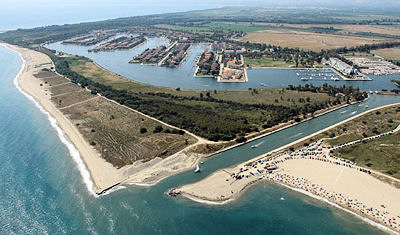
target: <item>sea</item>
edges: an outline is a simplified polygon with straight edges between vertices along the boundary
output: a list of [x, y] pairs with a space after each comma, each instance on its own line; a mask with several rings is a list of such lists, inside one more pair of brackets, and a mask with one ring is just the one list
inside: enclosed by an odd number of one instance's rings
[[[384, 96], [372, 95], [370, 99], [362, 105], [352, 105], [268, 136], [217, 155], [207, 160], [202, 166], [202, 174], [196, 174], [191, 170], [170, 177], [153, 186], [125, 185], [99, 197], [95, 197], [88, 190], [77, 162], [72, 157], [66, 144], [62, 142], [55, 128], [50, 124], [48, 116], [44, 113], [29, 99], [19, 91], [13, 81], [22, 67], [22, 61], [17, 53], [0, 45], [0, 234], [384, 234], [382, 230], [360, 218], [326, 203], [274, 183], [259, 183], [246, 190], [238, 200], [224, 205], [211, 205], [201, 204], [181, 197], [173, 198], [166, 195], [167, 191], [180, 185], [195, 182], [204, 178], [219, 169], [239, 163], [301, 138], [328, 126], [372, 108], [400, 101], [400, 96]], [[255, 144], [259, 146], [255, 149], [249, 147]]]

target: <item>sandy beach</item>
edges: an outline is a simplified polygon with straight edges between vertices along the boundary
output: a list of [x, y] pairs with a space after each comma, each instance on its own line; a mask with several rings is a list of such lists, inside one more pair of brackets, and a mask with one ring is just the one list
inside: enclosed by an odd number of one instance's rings
[[[189, 185], [184, 185], [172, 191], [200, 203], [221, 204], [233, 201], [241, 195], [249, 186], [258, 182], [266, 182], [270, 181], [288, 186], [297, 189], [301, 192], [309, 193], [329, 201], [339, 206], [378, 223], [396, 231], [400, 231], [400, 189], [377, 179], [372, 175], [381, 173], [357, 166], [353, 163], [346, 160], [337, 158], [330, 154], [332, 147], [325, 145], [322, 140], [307, 147], [291, 152], [285, 152], [271, 156], [270, 154], [285, 149], [294, 143], [282, 147], [269, 153], [233, 167], [217, 171], [203, 180]], [[381, 134], [371, 138], [378, 138], [385, 135]], [[399, 131], [398, 126], [392, 133]], [[391, 177], [392, 180], [400, 181]], [[338, 148], [343, 146], [334, 146]]]
[[53, 66], [51, 59], [45, 54], [28, 49], [8, 44], [2, 43], [6, 47], [19, 53], [24, 62], [24, 66], [16, 81], [16, 86], [21, 88], [21, 92], [34, 102], [48, 117], [51, 124], [56, 130], [61, 141], [67, 146], [70, 153], [76, 164], [89, 191], [96, 196], [117, 185], [122, 183], [142, 185], [151, 185], [171, 175], [194, 167], [202, 155], [193, 153], [189, 153], [190, 148], [196, 145], [205, 143], [206, 141], [200, 138], [198, 142], [189, 146], [165, 159], [157, 158], [145, 163], [139, 161], [118, 169], [111, 164], [105, 161], [100, 155], [84, 138], [77, 128], [56, 106], [51, 100], [51, 96], [48, 90], [48, 86], [34, 76], [34, 75], [44, 68], [49, 68]]

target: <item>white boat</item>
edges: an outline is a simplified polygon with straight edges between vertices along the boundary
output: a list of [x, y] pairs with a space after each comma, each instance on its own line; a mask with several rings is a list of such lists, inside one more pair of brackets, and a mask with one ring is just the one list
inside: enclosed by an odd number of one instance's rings
[[308, 81], [308, 78], [302, 77], [304, 78], [299, 79], [302, 81]]
[[195, 171], [193, 172], [198, 173], [200, 172], [200, 170], [199, 165], [197, 165]]
[[257, 146], [256, 145], [252, 145], [251, 148], [257, 148]]

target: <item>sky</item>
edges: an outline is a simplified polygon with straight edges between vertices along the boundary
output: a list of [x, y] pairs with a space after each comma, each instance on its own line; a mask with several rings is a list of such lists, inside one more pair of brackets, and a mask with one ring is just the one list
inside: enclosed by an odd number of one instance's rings
[[351, 7], [356, 9], [361, 7], [378, 8], [400, 8], [400, 0], [232, 0], [130, 0], [0, 0], [0, 30], [6, 30], [20, 28], [28, 28], [47, 25], [58, 24], [83, 22], [130, 16], [164, 13], [205, 9], [227, 6], [249, 6], [260, 7], [283, 6], [314, 6], [337, 7]]

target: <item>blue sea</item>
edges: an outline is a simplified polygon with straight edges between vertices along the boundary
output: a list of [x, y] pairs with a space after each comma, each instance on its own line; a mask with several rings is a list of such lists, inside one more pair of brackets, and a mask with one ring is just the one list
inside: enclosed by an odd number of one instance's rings
[[[201, 204], [182, 198], [170, 198], [165, 193], [172, 188], [199, 180], [221, 168], [230, 166], [264, 153], [361, 112], [367, 108], [354, 105], [304, 123], [212, 157], [203, 166], [201, 175], [189, 171], [170, 177], [151, 187], [141, 187], [129, 185], [122, 189], [97, 198], [89, 193], [76, 164], [65, 145], [61, 142], [55, 130], [50, 124], [47, 116], [36, 107], [33, 102], [18, 91], [12, 81], [23, 63], [17, 54], [0, 45], [0, 234], [63, 234], [252, 234], [384, 234], [381, 230], [348, 213], [317, 200], [279, 185], [268, 183], [260, 183], [250, 188], [235, 202], [219, 206], [210, 206]], [[373, 95], [367, 102], [370, 108], [400, 101], [400, 97]], [[254, 152], [249, 146], [263, 142]]]

